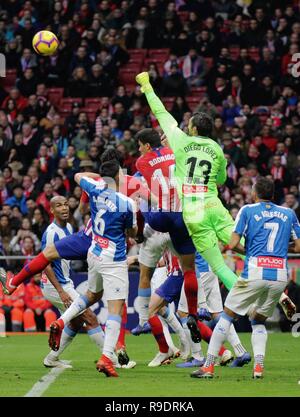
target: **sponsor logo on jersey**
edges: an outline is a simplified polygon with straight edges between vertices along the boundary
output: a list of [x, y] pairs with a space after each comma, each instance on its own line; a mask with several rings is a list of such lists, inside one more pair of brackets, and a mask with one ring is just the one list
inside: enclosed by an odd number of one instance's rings
[[182, 189], [183, 194], [191, 194], [207, 192], [208, 191], [208, 187], [204, 185], [184, 185], [183, 184]]
[[94, 239], [100, 246], [103, 249], [107, 249], [109, 246], [109, 240], [103, 237], [99, 236], [95, 236]]
[[257, 265], [258, 267], [269, 268], [283, 269], [284, 267], [284, 259], [282, 258], [271, 257], [265, 256], [258, 256], [257, 259]]

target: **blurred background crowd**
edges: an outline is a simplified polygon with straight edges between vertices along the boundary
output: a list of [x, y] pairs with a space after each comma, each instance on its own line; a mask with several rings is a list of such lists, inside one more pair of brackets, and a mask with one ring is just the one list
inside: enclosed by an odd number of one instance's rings
[[[123, 153], [128, 174], [134, 174], [139, 149], [133, 135], [144, 127], [157, 126], [134, 79], [135, 75], [142, 70], [149, 71], [153, 86], [182, 129], [186, 129], [191, 114], [196, 111], [207, 111], [214, 119], [214, 139], [220, 143], [228, 160], [228, 179], [221, 191], [224, 202], [235, 218], [238, 209], [250, 201], [251, 186], [258, 175], [272, 176], [276, 183], [276, 202], [294, 209], [300, 218], [299, 194], [300, 172], [300, 78], [292, 74], [293, 55], [300, 52], [300, 1], [276, 0], [147, 0], [143, 1], [123, 0], [0, 0], [0, 52], [6, 56], [6, 77], [0, 79], [0, 254], [30, 256], [39, 251], [43, 232], [51, 220], [49, 201], [56, 194], [67, 196], [71, 207], [71, 222], [76, 230], [83, 228], [89, 217], [80, 215], [78, 208], [81, 190], [73, 181], [74, 172], [98, 170], [100, 156], [105, 149], [116, 148]], [[61, 41], [57, 53], [50, 57], [37, 56], [31, 46], [33, 35], [41, 29], [52, 30]]]

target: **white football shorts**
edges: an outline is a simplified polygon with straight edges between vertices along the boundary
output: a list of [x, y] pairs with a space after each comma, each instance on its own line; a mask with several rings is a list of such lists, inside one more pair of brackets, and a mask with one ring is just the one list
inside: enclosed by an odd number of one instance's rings
[[113, 263], [103, 262], [101, 257], [95, 255], [89, 251], [87, 259], [88, 265], [88, 288], [91, 292], [96, 293], [101, 292], [103, 289], [106, 300], [118, 300], [127, 299], [128, 296], [129, 286], [128, 269], [127, 260], [119, 262], [111, 262]]
[[139, 263], [140, 263], [150, 268], [156, 268], [157, 264], [162, 256], [163, 252], [168, 248], [174, 253], [174, 249], [170, 238], [169, 233], [162, 233], [154, 231], [152, 235], [144, 240], [140, 249], [139, 256]]
[[258, 313], [266, 317], [271, 317], [282, 293], [288, 283], [280, 281], [256, 280], [249, 280], [239, 278], [232, 289], [230, 291], [225, 301], [225, 306], [237, 314], [243, 316], [247, 314], [251, 305], [254, 304], [253, 308]]
[[[54, 306], [58, 309], [61, 314], [66, 310], [66, 308], [61, 299], [57, 291], [53, 285], [49, 283], [50, 284], [44, 284], [44, 287], [42, 288], [42, 292], [45, 298]], [[62, 286], [63, 290], [67, 293], [69, 294], [73, 301], [80, 295], [75, 289], [72, 281]]]
[[[198, 277], [198, 308], [206, 308], [211, 313], [218, 313], [223, 311], [223, 307], [219, 284], [217, 276], [213, 272], [209, 271], [201, 273]], [[178, 306], [178, 310], [188, 314], [188, 306], [183, 284], [181, 294]]]

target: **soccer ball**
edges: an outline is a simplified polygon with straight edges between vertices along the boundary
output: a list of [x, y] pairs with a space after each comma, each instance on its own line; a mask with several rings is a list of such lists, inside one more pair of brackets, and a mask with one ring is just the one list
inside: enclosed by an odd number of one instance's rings
[[45, 56], [54, 54], [59, 44], [59, 42], [56, 36], [56, 35], [49, 31], [41, 31], [37, 33], [36, 33], [34, 37], [33, 38], [32, 44], [35, 51], [36, 52], [41, 55]]

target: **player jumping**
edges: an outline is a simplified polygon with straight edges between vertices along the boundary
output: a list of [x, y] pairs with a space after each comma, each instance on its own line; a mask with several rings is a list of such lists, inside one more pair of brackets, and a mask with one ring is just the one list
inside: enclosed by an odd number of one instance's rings
[[126, 259], [126, 235], [134, 238], [137, 232], [135, 206], [133, 201], [119, 192], [119, 165], [116, 160], [103, 163], [101, 169], [101, 176], [113, 181], [109, 186], [103, 181], [97, 181], [85, 176], [85, 172], [75, 174], [75, 180], [90, 197], [93, 233], [93, 241], [88, 253], [88, 289], [85, 295], [78, 297], [57, 321], [51, 324], [50, 328], [49, 345], [54, 351], [59, 348], [62, 331], [67, 323], [88, 307], [98, 301], [104, 292], [108, 303], [108, 317], [106, 325], [103, 353], [97, 364], [97, 370], [109, 376], [118, 377], [112, 361], [121, 326], [121, 313], [124, 302], [128, 295], [128, 267]]
[[[176, 121], [166, 109], [161, 101], [156, 95], [150, 83], [148, 73], [144, 72], [137, 75], [136, 80], [141, 86], [141, 91], [144, 92], [150, 107], [167, 137], [170, 146], [174, 153], [176, 165], [175, 173], [177, 182], [177, 190], [182, 202], [183, 217], [187, 228], [197, 250], [228, 289], [232, 288], [239, 277], [226, 265], [218, 246], [218, 240], [228, 245], [234, 225], [234, 221], [218, 197], [217, 185], [221, 185], [225, 182], [227, 174], [226, 169], [227, 161], [221, 148], [215, 141], [211, 139], [213, 123], [210, 117], [204, 113], [197, 113], [192, 116], [188, 125], [188, 134], [179, 129]], [[290, 318], [295, 311], [295, 306], [285, 297], [285, 312]]]

